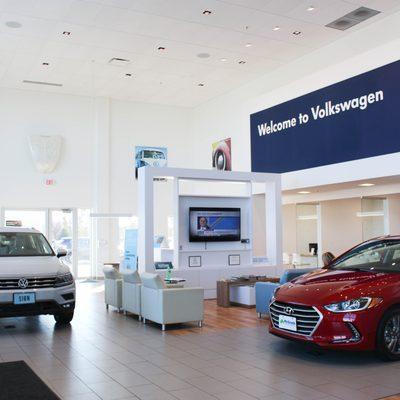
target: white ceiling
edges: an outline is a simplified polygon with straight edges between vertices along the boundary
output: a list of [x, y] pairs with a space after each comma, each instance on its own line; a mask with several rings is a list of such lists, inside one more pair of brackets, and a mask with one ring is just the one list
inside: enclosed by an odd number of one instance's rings
[[[192, 107], [248, 82], [362, 27], [400, 10], [400, 0], [104, 0], [0, 0], [0, 86], [7, 87], [85, 95], [109, 96], [113, 98]], [[362, 5], [377, 9], [383, 13], [345, 32], [337, 31], [323, 26]], [[29, 80], [61, 83], [64, 87], [54, 87], [23, 84], [22, 80]], [[124, 67], [111, 66], [107, 62], [114, 57], [130, 59], [131, 63]], [[6, 21], [17, 21], [23, 25], [19, 28], [9, 28]], [[210, 58], [197, 58], [198, 53], [209, 53]], [[203, 10], [212, 10], [212, 15], [203, 15]], [[158, 46], [166, 47], [166, 51], [157, 51]], [[314, 11], [306, 11], [311, 4], [315, 7]], [[295, 30], [303, 32], [298, 36], [292, 35]], [[62, 31], [70, 31], [72, 35], [64, 36]], [[238, 64], [241, 59], [246, 64]], [[281, 29], [274, 31], [276, 25]]]

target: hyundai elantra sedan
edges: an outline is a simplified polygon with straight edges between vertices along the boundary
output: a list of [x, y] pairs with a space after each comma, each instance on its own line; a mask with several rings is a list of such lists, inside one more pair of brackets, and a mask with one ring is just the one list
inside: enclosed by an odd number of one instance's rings
[[376, 350], [387, 360], [400, 360], [400, 236], [387, 236], [365, 242], [351, 249], [331, 262], [328, 266], [305, 275], [277, 288], [270, 303], [270, 333], [288, 339], [311, 343], [323, 348], [357, 350]]

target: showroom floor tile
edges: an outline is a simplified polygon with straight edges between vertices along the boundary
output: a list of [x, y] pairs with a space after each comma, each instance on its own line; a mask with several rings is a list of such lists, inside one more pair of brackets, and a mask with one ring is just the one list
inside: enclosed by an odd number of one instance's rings
[[152, 324], [146, 325], [139, 323], [135, 317], [119, 314], [114, 310], [106, 311], [103, 302], [102, 284], [80, 283], [78, 287], [78, 296], [76, 316], [70, 327], [55, 327], [52, 317], [8, 319], [0, 319], [0, 361], [25, 360], [45, 382], [65, 400], [127, 400], [131, 399], [152, 400], [248, 400], [252, 399], [265, 400], [371, 400], [400, 393], [400, 363], [383, 363], [372, 354], [327, 352], [317, 353], [298, 344], [285, 341], [269, 335], [266, 331], [265, 323], [259, 321], [251, 326], [225, 330], [209, 328], [202, 330], [193, 327], [185, 332], [162, 332], [158, 326]]

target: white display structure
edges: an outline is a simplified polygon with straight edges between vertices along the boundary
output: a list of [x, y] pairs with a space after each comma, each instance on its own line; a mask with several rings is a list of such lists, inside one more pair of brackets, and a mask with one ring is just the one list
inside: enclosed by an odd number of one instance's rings
[[[239, 172], [172, 168], [141, 167], [138, 174], [139, 185], [138, 212], [139, 222], [138, 245], [139, 272], [155, 272], [154, 257], [154, 181], [160, 178], [173, 179], [174, 189], [174, 246], [173, 253], [174, 275], [187, 279], [187, 286], [201, 286], [205, 288], [206, 298], [215, 297], [216, 280], [234, 275], [251, 274], [266, 274], [272, 276], [278, 275], [282, 262], [281, 180], [280, 174]], [[189, 207], [218, 207], [241, 208], [241, 239], [249, 239], [249, 243], [235, 242], [222, 242], [194, 243], [189, 241]], [[255, 183], [264, 187], [265, 191], [266, 242], [267, 262], [263, 264], [252, 264], [252, 187]], [[240, 183], [246, 187], [246, 195], [235, 195], [213, 196], [209, 194], [195, 193], [180, 193], [180, 183], [193, 181], [196, 185], [200, 182], [223, 183]], [[201, 267], [197, 266], [201, 257]]]

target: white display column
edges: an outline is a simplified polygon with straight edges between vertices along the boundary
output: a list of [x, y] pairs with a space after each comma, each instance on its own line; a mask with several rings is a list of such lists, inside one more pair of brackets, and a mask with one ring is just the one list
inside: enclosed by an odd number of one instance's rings
[[[95, 155], [94, 164], [93, 213], [100, 214], [108, 214], [110, 211], [110, 100], [107, 98], [94, 98], [94, 118], [95, 122], [94, 133], [94, 139]], [[107, 218], [93, 218], [93, 254], [94, 276], [102, 276], [102, 270], [104, 262], [110, 262], [110, 220]]]
[[266, 251], [268, 259], [268, 264], [278, 266], [282, 265], [283, 262], [282, 257], [283, 252], [282, 243], [282, 211], [281, 188], [281, 182], [279, 178], [274, 181], [266, 181], [265, 186], [266, 234]]
[[153, 176], [150, 169], [146, 167], [138, 168], [138, 180], [139, 184], [138, 203], [138, 209], [139, 219], [138, 223], [139, 227], [138, 238], [138, 266], [139, 272], [154, 272], [154, 195]]

